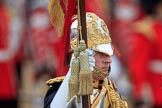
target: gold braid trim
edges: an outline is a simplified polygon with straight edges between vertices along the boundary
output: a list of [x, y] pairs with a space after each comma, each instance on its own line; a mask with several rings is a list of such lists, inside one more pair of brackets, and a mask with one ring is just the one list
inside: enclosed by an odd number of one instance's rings
[[64, 13], [62, 8], [60, 4], [60, 0], [50, 0], [48, 6], [48, 11], [50, 16], [51, 22], [54, 27], [58, 33], [58, 36], [62, 36], [64, 25]]
[[[127, 102], [121, 99], [121, 98], [114, 85], [113, 82], [112, 82], [107, 78], [105, 78], [103, 84], [102, 83], [102, 88], [100, 91], [99, 88], [97, 92], [97, 89], [95, 89], [96, 91], [94, 91], [93, 95], [91, 97], [91, 108], [96, 108], [100, 101], [102, 93], [103, 94], [105, 95], [104, 100], [104, 108], [128, 108]], [[99, 83], [99, 81], [94, 81], [97, 82]]]
[[61, 76], [63, 77], [58, 77], [50, 79], [46, 81], [46, 84], [50, 86], [55, 83], [62, 82], [64, 80], [65, 76]]
[[155, 32], [154, 34], [154, 32], [152, 26], [153, 28], [153, 21], [151, 17], [148, 17], [144, 19], [133, 24], [133, 26], [137, 33], [138, 32], [142, 34], [147, 38], [150, 40], [153, 40]]
[[115, 89], [111, 81], [109, 80], [110, 85], [107, 86], [108, 90], [108, 97], [111, 107], [109, 108], [128, 108], [127, 102], [122, 100], [119, 94]]

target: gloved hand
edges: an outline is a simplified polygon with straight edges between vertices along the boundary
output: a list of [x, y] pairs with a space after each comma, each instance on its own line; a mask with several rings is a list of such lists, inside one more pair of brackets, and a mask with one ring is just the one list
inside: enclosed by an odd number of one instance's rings
[[[91, 71], [95, 70], [94, 69], [95, 63], [95, 59], [94, 58], [95, 52], [91, 49], [86, 49], [86, 53], [88, 54], [89, 58], [89, 62]], [[70, 63], [70, 68], [71, 66], [72, 61], [74, 58], [74, 54], [72, 54], [71, 62]]]
[[88, 53], [89, 58], [89, 62], [91, 71], [95, 70], [94, 69], [95, 63], [95, 59], [94, 58], [95, 52], [91, 49], [86, 49], [86, 53]]

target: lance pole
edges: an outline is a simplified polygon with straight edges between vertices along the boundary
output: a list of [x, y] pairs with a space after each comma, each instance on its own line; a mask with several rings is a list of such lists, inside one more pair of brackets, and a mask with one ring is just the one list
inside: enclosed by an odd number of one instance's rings
[[[85, 0], [78, 0], [79, 3], [78, 4], [79, 12], [78, 10], [79, 13], [78, 14], [80, 17], [80, 25], [81, 23], [80, 27], [82, 27], [78, 29], [81, 29], [81, 35], [83, 36], [79, 36], [79, 40], [82, 38], [85, 42], [87, 47], [88, 47], [87, 40], [87, 36], [86, 21], [86, 17], [85, 4]], [[82, 98], [82, 108], [90, 108], [90, 95], [83, 95]]]

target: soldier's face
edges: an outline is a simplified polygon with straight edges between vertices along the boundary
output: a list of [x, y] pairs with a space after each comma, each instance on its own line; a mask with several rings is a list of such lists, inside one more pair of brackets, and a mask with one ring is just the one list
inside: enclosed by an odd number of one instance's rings
[[[94, 56], [95, 60], [95, 66], [96, 66], [103, 72], [108, 73], [110, 66], [110, 64], [112, 61], [110, 56], [106, 54], [98, 52], [96, 52]], [[95, 73], [93, 73], [93, 78], [97, 80], [102, 80], [105, 79], [99, 76]]]

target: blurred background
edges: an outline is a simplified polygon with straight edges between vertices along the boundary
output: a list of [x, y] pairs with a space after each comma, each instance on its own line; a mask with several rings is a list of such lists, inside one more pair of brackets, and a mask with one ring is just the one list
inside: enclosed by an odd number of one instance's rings
[[[45, 82], [51, 78], [64, 75], [65, 74], [59, 72], [59, 65], [60, 61], [58, 59], [61, 53], [61, 50], [59, 46], [60, 42], [60, 38], [58, 38], [57, 34], [53, 27], [52, 27], [47, 9], [49, 0], [0, 0], [0, 107], [9, 108], [43, 108], [43, 100], [48, 88]], [[162, 0], [86, 0], [86, 10], [93, 12], [100, 16], [107, 23], [113, 43], [115, 54], [112, 58], [112, 68], [110, 78], [114, 80], [122, 98], [127, 100], [130, 108], [162, 108]]]

